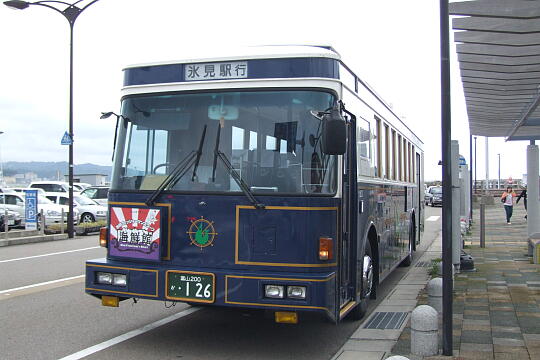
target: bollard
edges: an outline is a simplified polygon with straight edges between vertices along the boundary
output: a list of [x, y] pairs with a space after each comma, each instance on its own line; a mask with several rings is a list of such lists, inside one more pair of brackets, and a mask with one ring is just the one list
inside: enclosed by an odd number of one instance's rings
[[60, 230], [61, 230], [60, 233], [63, 234], [64, 232], [64, 221], [65, 213], [63, 208], [61, 209], [61, 213]]
[[43, 209], [41, 209], [40, 212], [41, 225], [40, 230], [40, 234], [43, 235], [44, 235], [45, 227], [45, 215], [44, 217]]
[[413, 310], [411, 317], [411, 352], [413, 355], [424, 356], [432, 356], [438, 354], [438, 318], [437, 311], [428, 305], [420, 305]]
[[442, 300], [443, 284], [443, 280], [441, 277], [437, 277], [430, 280], [427, 285], [428, 299], [428, 305], [434, 308], [437, 312], [439, 316], [442, 315]]
[[5, 207], [5, 199], [4, 202], [4, 232], [5, 239], [8, 239], [9, 237], [8, 233], [9, 229], [8, 211], [7, 207]]
[[481, 248], [485, 248], [485, 204], [483, 200], [482, 200], [480, 204], [480, 246]]
[[533, 264], [540, 264], [540, 233], [534, 233], [528, 237], [528, 255], [533, 258], [531, 259]]

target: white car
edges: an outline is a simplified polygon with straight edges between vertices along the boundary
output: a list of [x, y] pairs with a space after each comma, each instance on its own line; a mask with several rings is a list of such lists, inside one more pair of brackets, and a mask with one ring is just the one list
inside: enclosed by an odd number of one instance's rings
[[[69, 193], [69, 183], [62, 181], [36, 181], [31, 183], [29, 187], [33, 189], [38, 188], [42, 188], [45, 192], [49, 193], [53, 192], [54, 193]], [[81, 192], [74, 186], [73, 191], [75, 193]]]
[[4, 204], [7, 209], [15, 212], [19, 215], [22, 220], [21, 226], [25, 224], [25, 213], [24, 196], [19, 193], [13, 192], [15, 193], [0, 193], [0, 207], [4, 208]]
[[73, 183], [74, 189], [74, 191], [78, 191], [81, 192], [92, 185], [88, 183], [79, 182], [75, 182]]
[[[38, 213], [42, 210], [45, 217], [45, 224], [49, 225], [61, 222], [62, 214], [62, 208], [64, 211], [64, 222], [67, 222], [69, 207], [57, 204], [56, 204], [47, 198], [43, 196], [38, 196]], [[74, 221], [74, 224], [77, 224], [79, 220], [79, 211], [76, 209], [74, 209], [73, 217]]]
[[[93, 222], [101, 220], [107, 220], [108, 208], [99, 204], [93, 200], [85, 196], [79, 195], [74, 195], [74, 205], [80, 215], [80, 223], [86, 223]], [[57, 204], [64, 205], [69, 205], [69, 198], [64, 195], [56, 195], [47, 194], [46, 197], [50, 200]]]
[[[67, 222], [68, 206], [64, 206], [56, 204], [44, 196], [38, 193], [38, 215], [42, 209], [46, 220], [46, 225], [50, 225], [56, 223], [60, 223], [62, 214], [62, 208], [64, 211], [64, 222]], [[4, 201], [4, 195], [5, 197], [5, 202], [7, 209], [18, 213], [21, 218], [21, 225], [25, 225], [25, 208], [24, 193], [14, 193], [12, 194], [0, 194], [0, 207], [3, 207]], [[78, 224], [79, 218], [79, 211], [74, 208], [74, 222]]]

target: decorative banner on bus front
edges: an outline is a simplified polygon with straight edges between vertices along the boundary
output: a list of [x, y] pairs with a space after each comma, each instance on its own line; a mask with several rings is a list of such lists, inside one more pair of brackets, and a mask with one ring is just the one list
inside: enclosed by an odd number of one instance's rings
[[151, 260], [160, 260], [160, 220], [161, 218], [159, 209], [135, 208], [111, 207], [110, 230], [110, 236], [109, 255]]
[[241, 62], [206, 63], [194, 64], [184, 64], [184, 75], [185, 81], [217, 80], [226, 79], [231, 79], [248, 78], [248, 64], [246, 60]]

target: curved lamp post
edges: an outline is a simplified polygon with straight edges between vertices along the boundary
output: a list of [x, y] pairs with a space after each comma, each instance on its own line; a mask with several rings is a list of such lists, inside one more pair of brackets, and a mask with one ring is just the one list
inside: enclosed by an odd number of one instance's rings
[[[53, 10], [63, 15], [68, 20], [70, 28], [70, 73], [69, 96], [69, 134], [71, 141], [69, 145], [69, 167], [68, 171], [69, 185], [69, 206], [67, 230], [69, 239], [74, 237], [74, 223], [73, 212], [74, 208], [73, 203], [73, 30], [75, 22], [79, 15], [88, 7], [99, 0], [94, 0], [82, 7], [75, 6], [83, 0], [79, 0], [72, 4], [61, 1], [51, 0], [47, 0], [31, 2], [16, 0], [11, 1], [4, 1], [4, 5], [13, 9], [22, 10], [27, 8], [32, 5], [42, 6]], [[51, 5], [61, 5], [66, 7], [62, 10]]]

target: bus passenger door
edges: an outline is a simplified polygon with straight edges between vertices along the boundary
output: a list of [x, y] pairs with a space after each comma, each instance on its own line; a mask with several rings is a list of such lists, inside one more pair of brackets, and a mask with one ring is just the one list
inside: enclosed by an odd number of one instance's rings
[[341, 214], [341, 237], [339, 242], [338, 275], [338, 289], [337, 293], [338, 297], [337, 316], [338, 320], [349, 310], [355, 298], [356, 271], [355, 273], [357, 238], [356, 231], [357, 215], [357, 200], [356, 139], [356, 120], [354, 116], [346, 116], [347, 121], [348, 141], [347, 151], [342, 158], [342, 199], [340, 212]]

